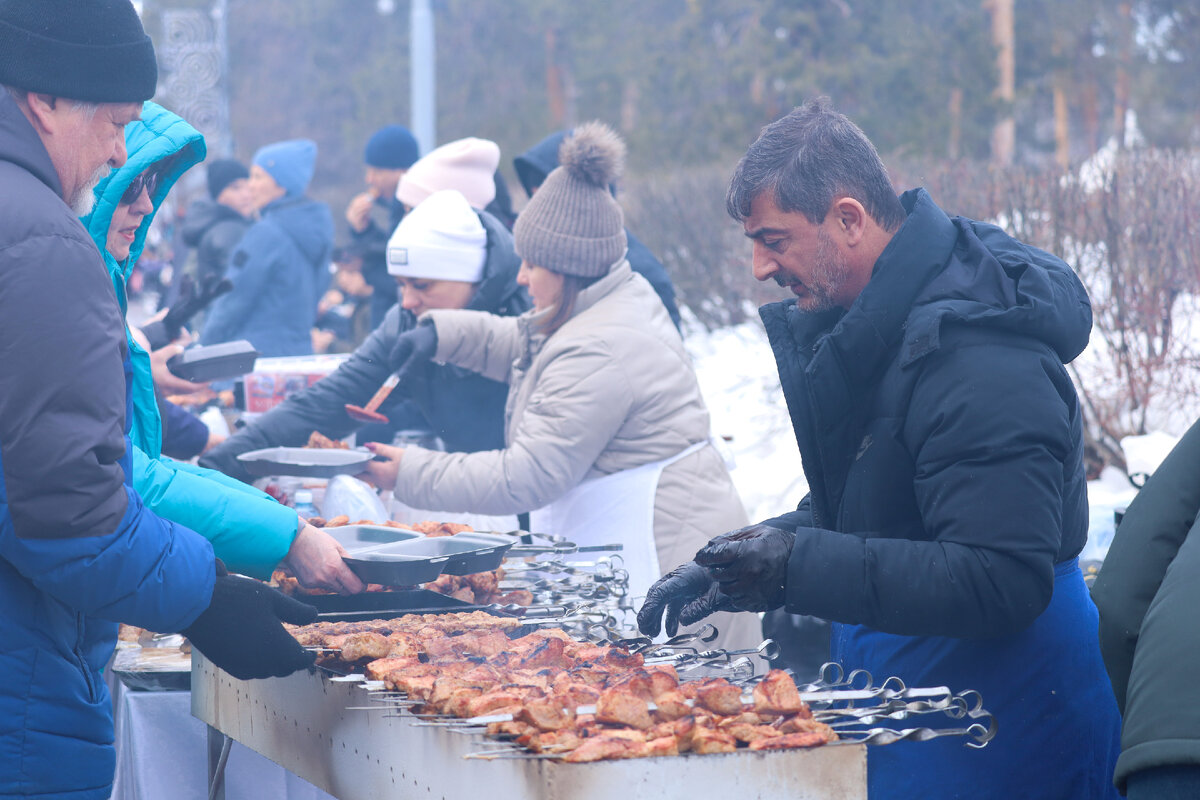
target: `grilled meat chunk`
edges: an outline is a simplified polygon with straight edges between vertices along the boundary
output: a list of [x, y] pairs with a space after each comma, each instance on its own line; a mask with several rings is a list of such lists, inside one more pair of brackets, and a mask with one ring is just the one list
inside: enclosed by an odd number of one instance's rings
[[780, 715], [788, 715], [798, 713], [806, 708], [791, 676], [782, 670], [774, 669], [769, 671], [753, 690], [754, 708], [760, 713]]
[[596, 702], [596, 719], [600, 722], [627, 726], [641, 730], [649, 729], [654, 724], [649, 715], [648, 702], [643, 698], [620, 689], [605, 689]]

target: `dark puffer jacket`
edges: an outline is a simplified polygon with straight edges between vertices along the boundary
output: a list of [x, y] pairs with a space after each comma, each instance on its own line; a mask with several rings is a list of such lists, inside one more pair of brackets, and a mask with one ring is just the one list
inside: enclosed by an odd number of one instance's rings
[[[665, 268], [645, 245], [626, 228], [627, 250], [626, 258], [634, 272], [642, 275], [650, 284], [662, 302], [677, 330], [680, 328], [680, 314], [676, 304], [674, 287]], [[534, 190], [542, 184], [549, 173], [559, 166], [558, 150], [568, 132], [560, 131], [551, 134], [521, 155], [514, 159], [514, 166], [526, 194], [531, 197]]]
[[305, 197], [284, 197], [269, 204], [263, 209], [261, 218], [247, 232], [233, 252], [226, 275], [233, 283], [233, 290], [216, 300], [205, 321], [201, 339], [205, 345], [243, 339], [249, 340], [263, 357], [306, 355], [312, 354], [311, 330], [315, 321], [317, 305], [329, 282], [333, 235], [333, 222], [328, 206]]
[[897, 676], [911, 686], [945, 686], [977, 690], [1001, 731], [985, 749], [971, 750], [956, 742], [895, 743], [868, 753], [868, 789], [872, 797], [1109, 798], [1115, 795], [1110, 779], [1118, 748], [1119, 716], [1109, 690], [1095, 633], [1098, 618], [1075, 559], [1085, 540], [1087, 523], [1080, 406], [1064, 364], [1082, 352], [1090, 333], [1091, 309], [1085, 290], [1065, 262], [1010, 238], [996, 226], [946, 216], [921, 189], [901, 196], [908, 218], [879, 256], [868, 284], [848, 310], [802, 314], [792, 300], [762, 310], [811, 490], [805, 506], [773, 524], [795, 526], [796, 536], [786, 576], [786, 609], [833, 620], [831, 656], [845, 668], [864, 668], [876, 676]]
[[[237, 460], [238, 454], [265, 447], [302, 445], [314, 430], [339, 439], [361, 427], [344, 412], [345, 403], [364, 405], [392, 372], [388, 359], [397, 336], [416, 325], [414, 314], [395, 304], [382, 323], [334, 373], [286, 401], [200, 458], [200, 464], [248, 482], [252, 479]], [[390, 431], [417, 428], [436, 431], [449, 451], [470, 452], [504, 448], [504, 412], [508, 386], [459, 367], [430, 362], [392, 393], [379, 410], [391, 420], [386, 432], [375, 427], [359, 439], [390, 442]], [[515, 281], [520, 262], [513, 250], [512, 237], [504, 226], [485, 212], [478, 213], [487, 234], [487, 256], [483, 279], [468, 308], [505, 316], [517, 316], [532, 306], [526, 293]]]
[[[867, 288], [848, 312], [801, 313], [792, 300], [765, 306], [761, 312], [775, 354], [810, 488], [809, 507], [816, 528], [800, 528], [790, 563], [800, 578], [789, 582], [788, 610], [902, 635], [988, 637], [1022, 630], [1048, 606], [1055, 564], [1077, 556], [1086, 538], [1087, 515], [1079, 403], [1064, 365], [1085, 348], [1092, 312], [1085, 291], [1069, 267], [1051, 255], [1019, 243], [994, 226], [946, 216], [921, 189], [901, 197], [910, 216], [880, 258]], [[806, 525], [801, 510], [788, 526]], [[822, 564], [818, 575], [805, 566]]]
[[196, 250], [196, 278], [201, 284], [214, 279], [225, 277], [231, 255], [250, 226], [250, 221], [230, 207], [206, 198], [198, 198], [189, 205], [182, 224], [182, 236], [184, 243]]
[[1122, 750], [1115, 771], [1115, 783], [1123, 790], [1131, 773], [1165, 765], [1200, 766], [1200, 708], [1192, 701], [1200, 668], [1200, 631], [1195, 618], [1200, 605], [1200, 454], [1200, 423], [1194, 424], [1131, 503], [1117, 531], [1092, 592], [1100, 613], [1100, 643], [1117, 702], [1123, 711]]
[[8, 93], [0, 90], [0, 643], [0, 796], [100, 800], [110, 796], [115, 763], [112, 705], [102, 672], [115, 647], [119, 620], [158, 631], [177, 631], [190, 625], [208, 605], [216, 577], [212, 547], [196, 533], [150, 514], [130, 485], [130, 448], [126, 424], [133, 407], [128, 389], [131, 375], [121, 310], [99, 252], [72, 210], [63, 202], [58, 174], [36, 133]]

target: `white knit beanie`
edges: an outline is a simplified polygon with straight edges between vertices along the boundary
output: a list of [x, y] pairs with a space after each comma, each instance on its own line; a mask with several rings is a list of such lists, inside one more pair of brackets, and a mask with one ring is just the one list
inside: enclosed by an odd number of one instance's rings
[[396, 199], [414, 209], [435, 192], [451, 189], [461, 192], [472, 208], [483, 210], [495, 197], [494, 175], [500, 162], [500, 150], [497, 144], [488, 140], [470, 137], [448, 143], [435, 149], [412, 165], [402, 177], [397, 187]]
[[392, 276], [437, 280], [446, 280], [476, 283], [482, 279], [486, 258], [486, 232], [477, 214], [459, 191], [446, 190], [434, 193], [411, 212], [405, 215], [388, 242], [387, 253], [387, 270]]

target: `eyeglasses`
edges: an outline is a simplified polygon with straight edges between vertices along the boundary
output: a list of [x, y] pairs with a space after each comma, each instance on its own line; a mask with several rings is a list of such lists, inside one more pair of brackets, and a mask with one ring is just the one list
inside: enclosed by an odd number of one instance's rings
[[158, 182], [158, 172], [154, 170], [147, 170], [136, 176], [127, 187], [120, 200], [120, 205], [131, 205], [137, 200], [144, 189], [149, 196], [153, 196]]

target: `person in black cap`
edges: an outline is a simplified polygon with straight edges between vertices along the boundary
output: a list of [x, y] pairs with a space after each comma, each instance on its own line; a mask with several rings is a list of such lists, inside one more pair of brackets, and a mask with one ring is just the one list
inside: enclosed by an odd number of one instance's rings
[[219, 159], [207, 164], [207, 185], [209, 198], [198, 197], [188, 205], [183, 221], [182, 234], [185, 243], [196, 250], [195, 281], [202, 286], [225, 276], [230, 256], [250, 225], [250, 216], [253, 212], [253, 201], [248, 189], [249, 170], [244, 164], [233, 159]]
[[[402, 125], [388, 125], [375, 132], [368, 141], [364, 153], [366, 190], [350, 200], [345, 213], [355, 249], [363, 255], [363, 275], [373, 289], [371, 304], [371, 327], [378, 327], [397, 298], [394, 280], [388, 273], [385, 258], [387, 241], [404, 215], [404, 207], [395, 197], [398, 184], [405, 173], [419, 158], [419, 147], [412, 133]], [[373, 216], [377, 208], [387, 212], [387, 221], [381, 225]]]
[[157, 72], [153, 46], [129, 0], [0, 0], [0, 636], [4, 679], [0, 684], [0, 796], [102, 800], [111, 794], [115, 758], [112, 706], [102, 672], [115, 647], [118, 620], [156, 631], [184, 633], [213, 662], [240, 679], [285, 675], [314, 660], [282, 627], [280, 619], [302, 624], [315, 618], [315, 610], [254, 581], [228, 575], [205, 538], [148, 511], [130, 484], [128, 355], [121, 310], [97, 247], [77, 217], [91, 207], [92, 186], [126, 160], [124, 129], [155, 91]]

